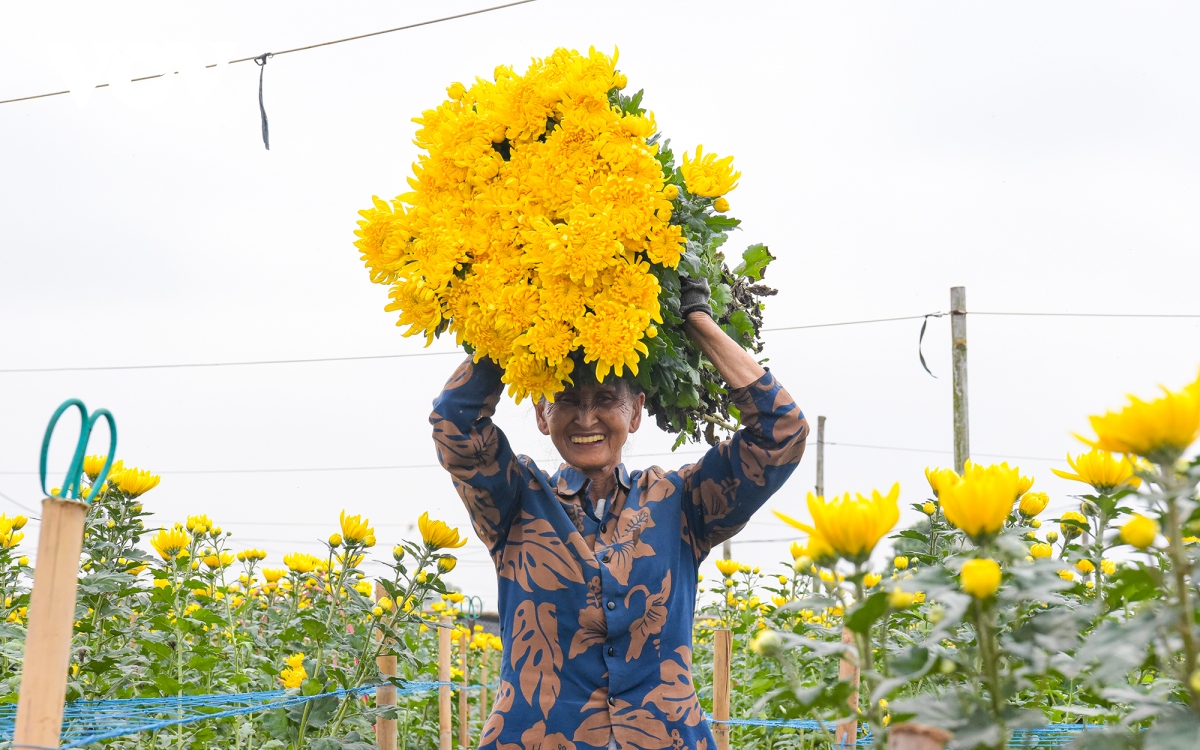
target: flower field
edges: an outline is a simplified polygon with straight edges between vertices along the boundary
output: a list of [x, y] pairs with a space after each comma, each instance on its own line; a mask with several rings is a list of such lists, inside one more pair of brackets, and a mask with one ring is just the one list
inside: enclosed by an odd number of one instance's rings
[[[785, 561], [767, 571], [720, 559], [720, 579], [704, 581], [695, 632], [694, 682], [706, 709], [711, 709], [712, 630], [726, 627], [734, 633], [732, 717], [762, 719], [846, 719], [853, 687], [838, 677], [843, 661], [858, 667], [857, 719], [881, 741], [892, 726], [908, 721], [949, 729], [955, 748], [1004, 747], [1016, 732], [1054, 723], [1087, 723], [1076, 747], [1194, 747], [1200, 724], [1197, 564], [1200, 560], [1200, 459], [1181, 458], [1200, 434], [1199, 381], [1094, 418], [1090, 450], [1068, 457], [1056, 474], [1079, 483], [1078, 508], [1050, 518], [1046, 494], [1034, 490], [1035, 478], [1005, 464], [926, 469], [930, 490], [911, 506], [920, 522], [899, 531], [899, 489], [808, 500], [812, 524], [782, 516], [802, 533]], [[397, 653], [401, 680], [437, 680], [437, 621], [450, 617], [471, 643], [454, 676], [476, 679], [485, 660], [496, 676], [501, 642], [465, 617], [446, 578], [456, 568], [453, 550], [467, 543], [458, 530], [422, 515], [419, 540], [396, 543], [387, 558], [392, 574], [375, 581], [361, 567], [379, 546], [369, 520], [343, 511], [319, 553], [296, 551], [272, 566], [260, 550], [241, 548], [218, 522], [200, 514], [170, 527], [148, 528], [146, 505], [159, 477], [117, 462], [105, 486], [90, 488], [68, 698], [99, 699], [241, 693], [283, 689], [308, 697], [377, 682], [376, 656]], [[369, 697], [328, 696], [287, 708], [202, 722], [108, 740], [112, 747], [370, 748], [378, 711]], [[0, 701], [16, 702], [31, 568], [22, 551], [25, 517], [0, 516], [0, 660]], [[401, 748], [429, 748], [437, 745], [437, 703], [432, 693], [405, 696], [384, 716], [398, 721]], [[832, 730], [734, 725], [733, 748], [823, 748], [835, 745]], [[471, 693], [473, 738], [482, 730], [477, 693]], [[95, 479], [105, 457], [88, 457], [84, 473]]]

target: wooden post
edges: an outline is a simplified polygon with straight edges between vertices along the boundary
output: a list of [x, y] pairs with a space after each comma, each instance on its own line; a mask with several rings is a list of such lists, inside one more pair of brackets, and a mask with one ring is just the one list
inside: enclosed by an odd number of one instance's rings
[[469, 684], [468, 663], [468, 655], [470, 639], [470, 634], [466, 630], [459, 635], [459, 650], [462, 662], [462, 688], [459, 692], [458, 699], [459, 729], [459, 746], [464, 750], [469, 750], [470, 740], [470, 720], [469, 695], [466, 688]]
[[[453, 711], [451, 695], [451, 687], [447, 684], [443, 684], [438, 688], [439, 702], [439, 750], [452, 750], [453, 739], [452, 728]], [[452, 635], [452, 620], [448, 617], [442, 617], [438, 628], [439, 642], [438, 652], [439, 664], [439, 683], [449, 683], [451, 679]]]
[[[836, 736], [838, 743], [838, 747], [853, 747], [857, 740], [858, 724], [857, 720], [858, 710], [858, 700], [859, 670], [855, 663], [843, 658], [839, 664], [839, 681], [849, 681], [854, 689], [848, 700], [848, 705], [854, 717], [838, 723], [836, 727]], [[854, 632], [844, 626], [842, 634], [842, 643], [846, 645], [855, 645]]]
[[[396, 719], [377, 718], [376, 731], [377, 743], [379, 750], [396, 750], [398, 734]], [[395, 707], [397, 702], [397, 691], [395, 686], [390, 684], [376, 688], [376, 704], [377, 708]], [[396, 676], [397, 660], [396, 655], [384, 655], [377, 657], [377, 666], [381, 676], [392, 677]]]
[[951, 734], [938, 728], [912, 724], [901, 724], [890, 728], [888, 750], [943, 750], [945, 746], [952, 738]]
[[489, 717], [489, 708], [487, 700], [488, 694], [488, 685], [490, 653], [489, 646], [485, 646], [481, 649], [482, 657], [480, 675], [480, 681], [481, 687], [479, 693], [479, 714], [481, 726], [485, 725]]
[[75, 616], [77, 581], [87, 507], [83, 502], [47, 497], [43, 502], [37, 561], [30, 601], [24, 659], [13, 746], [55, 748], [59, 746]]
[[730, 727], [728, 723], [730, 716], [730, 702], [731, 692], [730, 675], [732, 635], [729, 629], [716, 629], [714, 633], [713, 646], [714, 650], [713, 665], [713, 718], [715, 722], [712, 728], [716, 744], [716, 750], [730, 750]]
[[826, 416], [818, 416], [817, 421], [817, 444], [816, 467], [816, 479], [815, 494], [824, 498], [825, 490], [824, 472], [825, 462], [824, 454], [825, 442], [825, 428]]
[[965, 287], [951, 287], [951, 323], [952, 345], [954, 454], [955, 470], [961, 474], [970, 455], [969, 437], [967, 359], [966, 301]]

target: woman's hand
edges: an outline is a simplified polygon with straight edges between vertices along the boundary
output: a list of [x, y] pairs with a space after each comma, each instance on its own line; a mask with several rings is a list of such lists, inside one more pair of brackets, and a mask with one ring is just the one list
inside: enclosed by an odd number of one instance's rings
[[708, 303], [709, 291], [706, 281], [681, 277], [681, 310], [685, 315], [685, 329], [690, 337], [715, 367], [730, 388], [738, 388], [747, 386], [761, 378], [765, 371], [750, 354], [728, 336], [714, 320]]

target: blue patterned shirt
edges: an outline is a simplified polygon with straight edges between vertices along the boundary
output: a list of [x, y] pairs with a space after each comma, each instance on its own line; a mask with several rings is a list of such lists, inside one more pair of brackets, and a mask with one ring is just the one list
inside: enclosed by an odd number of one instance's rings
[[798, 407], [769, 371], [751, 385], [729, 391], [743, 424], [730, 440], [709, 449], [699, 461], [672, 472], [656, 467], [630, 473], [621, 465], [616, 470], [617, 490], [598, 517], [587, 498], [588, 479], [567, 464], [550, 476], [526, 456], [515, 454], [491, 418], [502, 392], [501, 370], [487, 359], [475, 365], [468, 360], [459, 367], [435, 402], [431, 420], [439, 461], [450, 473], [480, 539], [488, 546], [498, 574], [498, 604], [504, 649], [500, 685], [479, 746], [484, 750], [581, 750], [609, 747], [610, 736], [620, 750], [713, 749], [715, 744], [696, 697], [691, 678], [692, 631], [699, 565], [713, 547], [734, 535], [791, 474], [802, 455], [809, 427]]

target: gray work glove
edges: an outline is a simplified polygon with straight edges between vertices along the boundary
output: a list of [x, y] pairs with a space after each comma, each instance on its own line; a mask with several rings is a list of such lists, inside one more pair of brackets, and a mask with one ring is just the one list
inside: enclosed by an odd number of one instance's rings
[[710, 303], [710, 288], [707, 279], [702, 278], [696, 279], [681, 275], [679, 278], [680, 282], [680, 309], [681, 317], [686, 321], [691, 312], [702, 312], [712, 318], [713, 314]]

